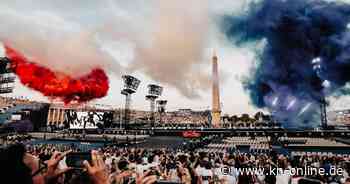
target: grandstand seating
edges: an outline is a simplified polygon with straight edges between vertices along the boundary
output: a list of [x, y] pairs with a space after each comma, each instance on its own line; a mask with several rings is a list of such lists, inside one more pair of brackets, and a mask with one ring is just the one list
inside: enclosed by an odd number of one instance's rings
[[291, 154], [291, 156], [331, 156], [342, 157], [346, 158], [350, 157], [350, 154], [336, 154], [332, 152], [314, 152], [298, 151], [292, 151]]
[[319, 146], [326, 147], [349, 147], [349, 145], [339, 142], [332, 140], [321, 138], [300, 137], [289, 137], [287, 138], [280, 138], [281, 141], [285, 141], [288, 145], [289, 146], [300, 146], [317, 147], [321, 147]]
[[232, 143], [213, 143], [209, 144], [204, 148], [199, 149], [198, 151], [201, 152], [218, 153], [223, 153], [227, 151], [231, 151], [236, 150], [236, 145], [235, 145]]
[[27, 100], [12, 98], [0, 97], [0, 125], [10, 121], [11, 117], [12, 114], [18, 112], [19, 112], [25, 109], [37, 109], [42, 107], [42, 104], [37, 102], [34, 102]]
[[249, 147], [248, 150], [250, 152], [265, 153], [269, 151], [270, 150], [269, 139], [268, 137], [255, 137], [257, 138], [253, 139], [250, 137], [229, 137], [225, 139], [224, 138], [223, 142], [217, 143], [212, 143], [206, 146], [206, 148], [200, 149], [200, 151], [211, 152], [221, 152], [232, 151], [236, 150], [241, 146], [245, 146]]

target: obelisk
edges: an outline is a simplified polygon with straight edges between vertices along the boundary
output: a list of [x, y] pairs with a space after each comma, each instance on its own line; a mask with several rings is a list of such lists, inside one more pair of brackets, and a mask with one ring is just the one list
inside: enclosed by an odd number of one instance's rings
[[215, 51], [212, 58], [212, 100], [212, 124], [211, 122], [212, 127], [217, 128], [219, 128], [221, 125], [221, 117], [220, 98], [219, 82], [218, 65], [218, 56], [217, 58]]

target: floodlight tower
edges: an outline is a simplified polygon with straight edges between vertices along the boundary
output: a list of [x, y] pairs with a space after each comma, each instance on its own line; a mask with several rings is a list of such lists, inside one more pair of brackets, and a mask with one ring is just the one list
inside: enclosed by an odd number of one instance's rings
[[15, 78], [15, 76], [11, 68], [11, 61], [9, 58], [5, 57], [1, 57], [0, 60], [0, 94], [5, 94], [12, 93], [14, 88]]
[[[326, 96], [323, 94], [322, 94], [317, 98], [319, 99], [320, 109], [321, 122], [321, 126], [323, 129], [327, 129], [328, 125], [327, 114], [327, 103]], [[312, 62], [313, 69], [320, 78], [323, 78], [321, 77], [322, 69], [322, 59], [319, 57], [317, 57], [313, 59]], [[329, 88], [331, 84], [330, 83], [328, 80], [324, 80], [323, 82], [322, 80], [322, 86], [324, 89]]]
[[327, 114], [327, 102], [325, 98], [326, 97], [323, 97], [320, 102], [320, 107], [321, 115], [320, 113], [321, 119], [321, 125], [323, 129], [327, 129], [328, 125]]
[[154, 127], [155, 121], [154, 115], [155, 105], [155, 100], [160, 96], [161, 96], [163, 89], [163, 87], [153, 84], [149, 84], [148, 87], [148, 94], [146, 96], [146, 100], [149, 100], [150, 102], [150, 110], [151, 114], [150, 118], [151, 126]]
[[130, 75], [123, 75], [122, 78], [124, 83], [123, 88], [121, 91], [121, 95], [125, 95], [125, 105], [124, 112], [123, 125], [125, 129], [129, 129], [129, 123], [130, 119], [129, 114], [131, 103], [131, 95], [136, 92], [139, 85], [141, 81], [138, 79]]
[[160, 121], [161, 125], [162, 123], [163, 118], [162, 118], [165, 113], [166, 109], [165, 111], [166, 108], [165, 108], [167, 104], [167, 100], [158, 100], [157, 102], [158, 108], [158, 112], [160, 116]]

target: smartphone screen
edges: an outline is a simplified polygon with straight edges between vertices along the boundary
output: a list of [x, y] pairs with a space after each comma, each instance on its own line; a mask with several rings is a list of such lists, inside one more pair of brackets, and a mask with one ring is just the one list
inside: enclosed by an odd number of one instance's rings
[[91, 163], [91, 153], [89, 152], [71, 152], [73, 153], [69, 153], [66, 157], [66, 163], [68, 167], [79, 168], [84, 168], [83, 161], [86, 160], [90, 163]]

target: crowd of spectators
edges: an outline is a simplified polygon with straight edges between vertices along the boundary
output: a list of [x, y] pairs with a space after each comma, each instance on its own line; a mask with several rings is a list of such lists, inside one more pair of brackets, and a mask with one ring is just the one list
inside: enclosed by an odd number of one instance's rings
[[188, 116], [172, 114], [168, 115], [166, 115], [162, 117], [162, 121], [165, 122], [167, 122], [167, 125], [175, 125], [180, 126], [185, 125], [185, 126], [189, 124], [196, 126], [203, 126], [205, 127], [209, 125], [208, 120], [208, 116], [205, 114], [192, 114]]
[[37, 104], [41, 102], [34, 101], [27, 99], [26, 99], [22, 97], [0, 97], [0, 108], [4, 108], [18, 105], [24, 105], [33, 104]]
[[[2, 149], [0, 153], [2, 183], [57, 183], [61, 184], [68, 183], [89, 183], [104, 184], [108, 183], [123, 184], [179, 183], [190, 184], [264, 184], [314, 183], [350, 184], [349, 172], [350, 166], [350, 157], [342, 157], [334, 155], [306, 155], [290, 156], [279, 154], [273, 151], [266, 153], [241, 153], [236, 150], [229, 150], [221, 152], [199, 151], [202, 149], [194, 148], [188, 149], [182, 148], [170, 149], [172, 148], [156, 149], [137, 147], [125, 147], [107, 146], [91, 151], [91, 162], [84, 162], [84, 170], [69, 168], [65, 162], [66, 156], [70, 152], [79, 152], [86, 151], [74, 146], [49, 144], [35, 145], [15, 144]], [[289, 171], [293, 168], [308, 168], [323, 168], [329, 175], [322, 175], [315, 173], [305, 176], [300, 173], [292, 175]], [[341, 174], [330, 175], [332, 168], [342, 169]], [[268, 173], [275, 169], [282, 170], [274, 174]]]

